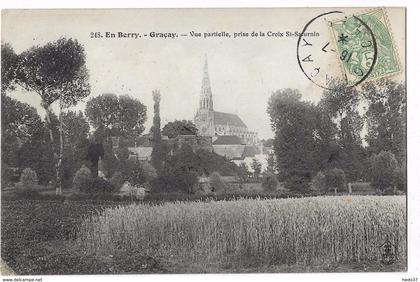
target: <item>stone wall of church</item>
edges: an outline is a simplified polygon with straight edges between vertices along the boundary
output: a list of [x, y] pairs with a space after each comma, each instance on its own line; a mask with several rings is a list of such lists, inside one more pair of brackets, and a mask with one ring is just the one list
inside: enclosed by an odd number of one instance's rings
[[244, 127], [238, 127], [226, 125], [215, 125], [215, 134], [220, 136], [223, 135], [232, 135], [237, 136], [246, 144], [256, 144], [258, 141], [258, 137], [256, 132], [249, 131], [248, 128]]

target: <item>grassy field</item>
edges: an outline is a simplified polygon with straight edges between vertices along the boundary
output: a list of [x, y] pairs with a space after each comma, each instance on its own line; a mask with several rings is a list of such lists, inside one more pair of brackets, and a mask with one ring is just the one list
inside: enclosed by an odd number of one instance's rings
[[153, 206], [142, 204], [107, 209], [100, 215], [87, 218], [81, 225], [79, 236], [79, 243], [88, 253], [112, 256], [122, 250], [135, 251], [145, 256], [151, 256], [186, 265], [193, 262], [203, 265], [213, 265], [218, 263], [234, 266], [244, 266], [250, 263], [263, 266], [274, 265], [325, 265], [341, 263], [346, 264], [357, 262], [380, 262], [384, 251], [381, 245], [388, 241], [394, 246], [393, 252], [398, 262], [405, 261], [406, 252], [405, 197], [395, 196], [353, 196], [335, 197], [324, 197], [281, 199], [271, 199], [199, 202], [179, 202]]
[[[3, 200], [1, 208], [2, 214], [1, 253], [2, 259], [13, 272], [20, 275], [57, 274], [188, 273], [247, 272], [401, 271], [406, 268], [405, 196], [338, 196], [324, 197], [277, 199], [244, 199], [225, 201], [175, 202], [154, 204], [101, 201], [91, 201]], [[395, 253], [398, 257], [390, 266], [381, 262], [382, 251], [380, 245], [387, 240], [396, 246]]]

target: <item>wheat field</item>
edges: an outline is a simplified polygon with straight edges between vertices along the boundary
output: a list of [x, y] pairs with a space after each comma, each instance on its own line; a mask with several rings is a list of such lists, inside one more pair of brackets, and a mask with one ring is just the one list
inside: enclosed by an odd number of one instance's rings
[[303, 264], [307, 265], [334, 262], [380, 261], [383, 254], [382, 244], [389, 241], [394, 247], [393, 252], [397, 260], [404, 260], [406, 256], [406, 213], [404, 196], [326, 196], [322, 197], [279, 199], [242, 199], [231, 201], [185, 202], [166, 203], [159, 205], [137, 204], [107, 209], [102, 214], [85, 219], [79, 233], [78, 242], [88, 252], [109, 255], [122, 250], [136, 250], [146, 255], [205, 262], [231, 260], [248, 260], [252, 259], [269, 264]]

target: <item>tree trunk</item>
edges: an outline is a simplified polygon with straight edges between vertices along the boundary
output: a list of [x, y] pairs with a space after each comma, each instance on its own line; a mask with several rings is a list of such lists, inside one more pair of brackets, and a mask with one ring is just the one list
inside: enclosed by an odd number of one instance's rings
[[47, 127], [49, 131], [49, 135], [51, 144], [51, 150], [53, 154], [53, 161], [55, 165], [56, 170], [56, 179], [55, 183], [56, 189], [56, 195], [59, 190], [58, 186], [62, 187], [61, 186], [61, 182], [59, 185], [59, 178], [57, 178], [59, 175], [57, 168], [58, 160], [58, 156], [55, 149], [54, 137], [53, 133], [51, 120], [50, 117], [51, 111], [49, 107], [50, 106], [44, 105], [44, 109], [46, 112], [46, 117]]
[[57, 164], [56, 167], [56, 174], [57, 182], [56, 191], [56, 195], [62, 195], [62, 176], [61, 178], [62, 172], [61, 174], [62, 168], [62, 163], [64, 147], [63, 130], [62, 111], [63, 108], [60, 100], [59, 124], [59, 130], [60, 146]]

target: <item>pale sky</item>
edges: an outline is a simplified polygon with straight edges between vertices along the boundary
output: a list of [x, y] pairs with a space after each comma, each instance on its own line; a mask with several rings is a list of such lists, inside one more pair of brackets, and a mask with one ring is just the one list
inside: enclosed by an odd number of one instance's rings
[[[320, 98], [323, 89], [310, 82], [299, 68], [296, 55], [297, 37], [261, 37], [233, 38], [235, 32], [289, 32], [301, 31], [309, 20], [320, 14], [334, 9], [330, 8], [306, 9], [210, 9], [86, 10], [14, 10], [2, 11], [2, 42], [9, 42], [18, 54], [34, 45], [42, 45], [63, 36], [69, 38], [77, 39], [85, 48], [88, 68], [90, 75], [91, 97], [105, 93], [128, 94], [138, 99], [148, 107], [147, 133], [152, 122], [153, 114], [152, 90], [160, 89], [162, 97], [161, 104], [162, 125], [176, 119], [192, 119], [198, 107], [204, 58], [207, 54], [215, 110], [236, 113], [241, 117], [251, 130], [258, 132], [260, 138], [268, 138], [273, 136], [266, 111], [268, 98], [275, 90], [285, 88], [295, 88], [300, 90], [305, 100], [317, 102]], [[405, 40], [404, 9], [386, 9], [401, 63], [405, 60]], [[138, 39], [116, 38], [91, 38], [90, 32], [136, 33], [145, 34], [152, 32], [176, 32], [180, 37], [173, 39], [160, 39], [145, 37]], [[8, 94], [34, 106], [42, 116], [38, 95], [19, 89]], [[194, 38], [188, 34], [192, 32], [231, 32], [232, 38]], [[321, 62], [334, 72], [339, 72], [339, 62]], [[364, 10], [348, 10], [340, 8], [348, 14], [357, 13]], [[84, 101], [75, 107], [84, 111]], [[402, 80], [404, 72], [394, 78]], [[328, 34], [321, 34], [323, 41]], [[187, 34], [184, 38], [181, 34]]]

